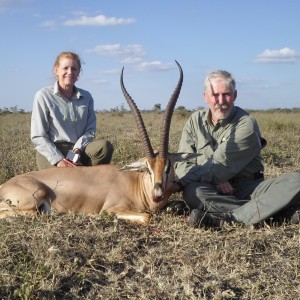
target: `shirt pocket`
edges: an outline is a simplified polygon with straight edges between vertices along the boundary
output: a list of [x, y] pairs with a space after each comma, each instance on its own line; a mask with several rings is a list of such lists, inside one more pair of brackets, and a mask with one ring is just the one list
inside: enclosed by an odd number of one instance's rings
[[199, 156], [197, 158], [197, 163], [198, 165], [202, 165], [213, 155], [213, 151], [210, 140], [203, 139], [200, 141], [198, 141], [196, 146], [197, 148], [197, 153], [203, 154]]
[[82, 120], [83, 119], [87, 119], [88, 111], [88, 106], [86, 105], [81, 105], [77, 106], [77, 112], [78, 118]]
[[210, 147], [211, 143], [211, 141], [207, 138], [203, 136], [199, 137], [198, 136], [196, 143], [196, 149], [197, 153], [204, 153], [202, 152], [206, 149], [204, 148]]

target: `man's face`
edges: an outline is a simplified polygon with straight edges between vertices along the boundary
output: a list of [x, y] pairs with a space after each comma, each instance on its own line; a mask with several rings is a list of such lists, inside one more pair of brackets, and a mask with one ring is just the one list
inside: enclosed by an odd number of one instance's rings
[[216, 80], [212, 81], [210, 87], [205, 91], [204, 96], [205, 100], [208, 104], [211, 112], [212, 119], [215, 123], [219, 120], [227, 118], [231, 112], [234, 106], [234, 102], [237, 96], [237, 92], [230, 86], [226, 82], [221, 79], [220, 80]]

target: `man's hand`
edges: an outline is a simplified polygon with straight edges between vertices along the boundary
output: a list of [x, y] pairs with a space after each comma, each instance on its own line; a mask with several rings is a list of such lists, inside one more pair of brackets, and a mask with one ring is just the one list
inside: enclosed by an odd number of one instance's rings
[[220, 184], [216, 185], [216, 188], [219, 193], [225, 195], [233, 195], [235, 191], [235, 190], [231, 184], [231, 183], [227, 181], [225, 182], [224, 182]]
[[180, 184], [179, 186], [176, 182], [170, 182], [172, 183], [168, 183], [166, 190], [172, 194], [178, 192], [182, 191], [181, 190]]

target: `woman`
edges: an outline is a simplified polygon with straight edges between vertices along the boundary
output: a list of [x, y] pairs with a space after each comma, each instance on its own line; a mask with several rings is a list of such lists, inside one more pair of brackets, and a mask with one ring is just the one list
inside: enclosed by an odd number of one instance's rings
[[94, 102], [90, 93], [75, 86], [77, 80], [81, 71], [81, 62], [80, 58], [76, 53], [70, 52], [62, 52], [56, 58], [53, 69], [57, 79], [53, 86], [43, 88], [37, 92], [34, 98], [31, 123], [31, 139], [37, 151], [36, 159], [38, 171], [39, 170], [55, 166], [58, 167], [67, 167], [71, 165], [68, 161], [72, 161], [78, 165], [91, 165], [106, 164], [110, 163], [113, 151], [113, 147], [111, 143], [105, 140], [94, 140], [96, 128], [96, 118], [94, 110]]

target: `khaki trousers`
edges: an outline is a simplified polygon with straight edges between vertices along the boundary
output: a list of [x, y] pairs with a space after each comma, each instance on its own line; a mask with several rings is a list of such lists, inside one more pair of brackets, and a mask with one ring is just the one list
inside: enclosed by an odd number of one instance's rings
[[186, 186], [183, 193], [183, 197], [188, 206], [192, 209], [196, 208], [205, 210], [213, 213], [232, 212], [235, 218], [239, 221], [247, 225], [254, 224], [267, 219], [276, 215], [295, 205], [300, 207], [300, 172], [294, 172], [281, 175], [275, 178], [270, 178], [265, 180], [261, 179], [241, 182], [235, 186], [236, 190], [234, 197], [220, 194], [213, 185], [196, 182], [190, 184]]
[[[81, 163], [85, 166], [93, 166], [103, 164], [109, 164], [111, 160], [113, 152], [113, 145], [109, 141], [103, 140], [95, 140], [88, 144], [84, 150], [81, 154]], [[51, 165], [47, 159], [47, 158], [42, 155], [38, 152], [36, 154], [36, 161], [38, 170], [40, 170], [54, 167], [56, 166]], [[58, 150], [66, 157], [68, 151], [73, 149], [74, 144], [65, 142], [61, 143], [55, 143]]]

